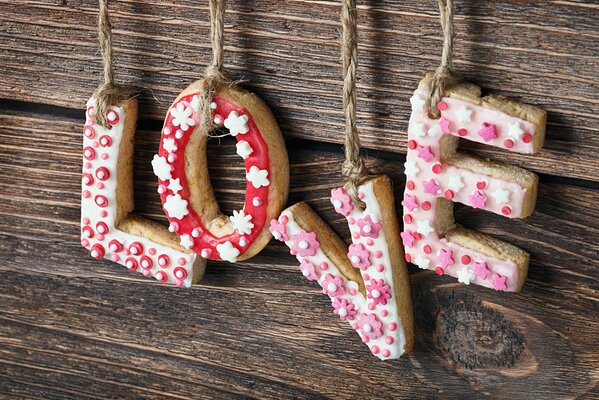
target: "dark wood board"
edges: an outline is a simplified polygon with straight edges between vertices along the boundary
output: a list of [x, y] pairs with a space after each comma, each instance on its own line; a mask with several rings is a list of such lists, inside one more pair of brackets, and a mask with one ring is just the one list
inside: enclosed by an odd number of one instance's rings
[[[599, 169], [593, 151], [599, 144], [598, 125], [599, 119], [599, 5], [594, 1], [456, 1], [456, 28], [455, 65], [465, 77], [491, 91], [542, 107], [550, 113], [546, 147], [536, 156], [510, 155], [480, 146], [471, 146], [481, 155], [507, 160], [541, 173], [598, 181]], [[253, 1], [231, 1], [226, 20], [226, 65], [235, 78], [247, 79], [249, 87], [265, 98], [275, 112], [286, 135], [340, 144], [342, 128], [339, 29], [340, 0], [257, 0]], [[81, 107], [99, 83], [101, 68], [95, 29], [97, 0], [0, 0], [0, 58], [3, 72], [0, 76], [0, 90], [3, 98], [75, 108]], [[409, 107], [408, 99], [424, 72], [437, 68], [441, 52], [441, 39], [436, 1], [365, 0], [359, 2], [360, 67], [359, 74], [359, 117], [364, 147], [404, 153]], [[119, 0], [112, 5], [117, 78], [120, 83], [134, 83], [146, 90], [141, 111], [146, 118], [161, 120], [170, 102], [183, 88], [201, 76], [210, 56], [208, 36], [208, 14], [206, 2], [191, 0], [171, 1]]]
[[[454, 280], [411, 268], [417, 332], [414, 354], [389, 363], [376, 360], [351, 329], [331, 312], [328, 299], [298, 272], [297, 263], [283, 244], [272, 242], [258, 257], [234, 265], [212, 261], [202, 282], [190, 289], [171, 288], [104, 261], [94, 261], [78, 244], [80, 151], [82, 119], [54, 118], [19, 111], [0, 116], [0, 181], [2, 185], [0, 216], [1, 289], [0, 294], [0, 398], [80, 399], [85, 398], [429, 398], [592, 398], [596, 393], [599, 331], [597, 297], [597, 265], [599, 218], [594, 208], [598, 191], [585, 184], [572, 185], [550, 176], [542, 176], [537, 211], [527, 221], [510, 220], [458, 206], [456, 213], [463, 224], [510, 241], [533, 254], [528, 282], [521, 293], [509, 294], [458, 284]], [[338, 168], [343, 156], [341, 146], [289, 139], [292, 184], [290, 203], [307, 199], [343, 238], [349, 237], [343, 221], [331, 208], [328, 198], [330, 188], [343, 183]], [[149, 163], [159, 141], [159, 124], [141, 122], [136, 145], [136, 200], [139, 213], [164, 222]], [[239, 205], [243, 196], [242, 167], [230, 139], [210, 142], [211, 178], [225, 212]], [[403, 189], [403, 154], [368, 150], [368, 165], [372, 170], [390, 174], [398, 197]]]
[[[456, 1], [455, 65], [464, 76], [485, 89], [542, 107], [549, 115], [546, 145], [537, 156], [516, 155], [464, 142], [464, 149], [522, 166], [541, 174], [537, 210], [527, 220], [514, 220], [456, 205], [459, 222], [517, 245], [532, 253], [529, 276], [522, 292], [513, 295], [459, 283], [410, 266], [416, 321], [416, 344], [413, 354], [391, 362], [381, 362], [372, 356], [353, 330], [331, 312], [329, 299], [299, 273], [297, 263], [282, 243], [272, 241], [256, 258], [236, 264], [210, 262], [204, 280], [190, 289], [168, 287], [105, 261], [94, 261], [78, 243], [83, 105], [100, 81], [101, 68], [95, 29], [97, 0], [0, 0], [0, 287], [0, 399], [212, 398], [263, 398], [542, 399], [599, 398], [599, 134], [599, 4], [592, 0], [551, 0]], [[339, 34], [340, 0], [230, 0], [226, 21], [225, 66], [271, 106], [285, 134], [291, 162], [291, 203], [306, 199], [343, 239], [348, 240], [348, 228], [327, 200], [330, 189], [341, 184], [342, 128]], [[136, 208], [142, 215], [166, 224], [150, 165], [166, 108], [180, 90], [201, 76], [209, 58], [207, 3], [190, 0], [111, 0], [118, 81], [143, 87], [136, 147]], [[397, 199], [402, 195], [409, 96], [423, 73], [438, 66], [441, 42], [436, 1], [360, 0], [359, 124], [369, 168], [392, 176]], [[210, 176], [224, 212], [238, 209], [243, 200], [243, 166], [229, 137], [209, 143]]]

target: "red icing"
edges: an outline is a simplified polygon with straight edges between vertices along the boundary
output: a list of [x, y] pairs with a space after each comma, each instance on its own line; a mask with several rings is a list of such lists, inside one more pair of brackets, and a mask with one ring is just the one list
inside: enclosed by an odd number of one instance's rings
[[[236, 231], [230, 234], [219, 237], [210, 232], [198, 214], [188, 205], [188, 213], [181, 220], [169, 217], [169, 222], [178, 224], [177, 234], [181, 236], [185, 234], [192, 235], [194, 242], [192, 250], [206, 258], [213, 260], [221, 260], [216, 245], [229, 241], [243, 254], [258, 237], [266, 224], [269, 186], [263, 186], [257, 189], [248, 181], [246, 181], [245, 201], [244, 210], [247, 215], [251, 215], [254, 226], [250, 234], [241, 235]], [[220, 96], [215, 96], [212, 100], [217, 105], [216, 109], [223, 120], [222, 116], [227, 116], [234, 110], [240, 115], [248, 115], [247, 127], [250, 129], [244, 134], [237, 134], [236, 138], [238, 142], [242, 140], [248, 142], [253, 151], [244, 161], [247, 172], [253, 165], [268, 172], [268, 178], [271, 178], [268, 147], [249, 111], [237, 105], [227, 98]], [[188, 181], [185, 172], [185, 161], [184, 152], [194, 130], [199, 124], [199, 117], [194, 110], [192, 116], [196, 122], [195, 126], [191, 126], [186, 130], [181, 130], [179, 126], [174, 126], [173, 118], [169, 110], [164, 126], [171, 132], [167, 136], [163, 128], [162, 138], [174, 139], [178, 149], [172, 153], [176, 159], [170, 163], [173, 167], [171, 174], [173, 179], [179, 178], [182, 189], [178, 194], [189, 203], [190, 194]], [[193, 93], [181, 98], [174, 106], [182, 102], [186, 107], [191, 107], [190, 102], [197, 93]], [[167, 196], [173, 193], [166, 188], [161, 194], [161, 200], [164, 206]], [[167, 158], [170, 153], [163, 148], [162, 139], [158, 154]], [[195, 228], [199, 228], [200, 235], [194, 237], [191, 233]], [[178, 131], [183, 132], [179, 139], [174, 133]], [[159, 185], [168, 185], [168, 181], [159, 181]], [[245, 247], [239, 243], [242, 236], [245, 243]], [[253, 198], [259, 198], [259, 202], [254, 205]]]

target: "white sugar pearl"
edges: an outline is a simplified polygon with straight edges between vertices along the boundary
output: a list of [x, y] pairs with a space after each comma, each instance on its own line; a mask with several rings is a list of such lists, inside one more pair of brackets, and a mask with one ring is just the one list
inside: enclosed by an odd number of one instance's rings
[[85, 176], [83, 180], [83, 183], [86, 185], [90, 185], [91, 183], [91, 178], [89, 176]]
[[175, 232], [175, 228], [174, 224], [170, 224], [168, 228], [169, 231], [171, 232]]
[[303, 270], [302, 273], [304, 277], [308, 277], [310, 274], [310, 272], [307, 268]]
[[118, 246], [116, 244], [112, 244], [110, 247], [110, 250], [114, 252], [116, 252], [118, 250]]
[[210, 107], [211, 109], [215, 109], [217, 108], [217, 104], [215, 102], [211, 102]]
[[181, 279], [181, 277], [182, 279], [184, 275], [182, 271], [178, 270], [179, 271], [176, 271], [175, 275], [176, 277]]
[[169, 154], [167, 158], [168, 162], [172, 163], [173, 162], [177, 159], [176, 158], [174, 154]]
[[366, 225], [363, 227], [363, 231], [366, 233], [370, 233], [371, 232], [371, 228], [370, 225]]
[[160, 266], [161, 265], [162, 266], [166, 264], [166, 260], [163, 258], [159, 258], [158, 262]]
[[132, 247], [130, 250], [131, 254], [137, 255], [139, 251], [138, 250], [136, 247]]
[[201, 252], [201, 256], [204, 258], [206, 258], [210, 255], [210, 251], [207, 249], [203, 249]]
[[149, 267], [149, 262], [147, 260], [143, 260], [141, 264], [143, 265], [141, 266], [146, 268]]
[[171, 134], [171, 130], [170, 127], [165, 127], [163, 131], [163, 132], [165, 135], [169, 135]]
[[339, 200], [334, 200], [333, 204], [335, 208], [340, 208], [342, 206], [342, 202]]
[[84, 153], [85, 156], [87, 157], [91, 157], [92, 154], [90, 150], [86, 150]]
[[126, 266], [129, 268], [132, 268], [134, 264], [132, 264], [134, 263], [130, 260], [126, 262]]
[[376, 290], [372, 290], [371, 294], [372, 298], [376, 298], [375, 299], [380, 297], [381, 295], [380, 291], [379, 291], [375, 289]]
[[262, 203], [261, 199], [258, 197], [254, 197], [252, 201], [253, 206], [259, 207]]
[[352, 256], [351, 257], [351, 262], [355, 264], [355, 263], [359, 263], [360, 262], [360, 258], [358, 256], [354, 255]]
[[370, 324], [366, 324], [362, 326], [364, 327], [362, 328], [364, 332], [368, 333], [372, 331], [372, 328]]
[[280, 232], [276, 231], [274, 231], [273, 234], [274, 238], [278, 240], [282, 237], [281, 236]]
[[199, 230], [196, 228], [195, 227], [192, 231], [192, 236], [194, 237], [198, 237], [200, 234]]
[[303, 240], [299, 242], [299, 248], [303, 249], [307, 249], [308, 247], [308, 242], [304, 240]]
[[338, 288], [336, 284], [331, 282], [327, 285], [327, 289], [328, 291], [333, 293], [337, 291]]
[[346, 317], [348, 313], [346, 309], [344, 308], [340, 308], [338, 311], [339, 316], [344, 317]]
[[175, 133], [176, 138], [178, 139], [182, 138], [183, 134], [184, 133], [180, 130], [176, 130], [178, 131]]
[[117, 115], [114, 111], [110, 111], [108, 115], [108, 119], [111, 121], [114, 121], [117, 117]]
[[105, 233], [105, 229], [101, 224], [97, 229], [99, 233], [103, 233], [101, 234]]
[[246, 240], [242, 238], [239, 242], [240, 246], [245, 246], [247, 245], [247, 241]]
[[89, 230], [85, 230], [84, 233], [87, 238], [91, 238], [92, 236], [92, 232]]
[[91, 256], [95, 258], [99, 257], [99, 253], [96, 250], [92, 250], [91, 252]]

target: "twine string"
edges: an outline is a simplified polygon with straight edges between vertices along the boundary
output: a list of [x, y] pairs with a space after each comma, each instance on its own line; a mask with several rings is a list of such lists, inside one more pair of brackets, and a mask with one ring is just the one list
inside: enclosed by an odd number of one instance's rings
[[454, 27], [453, 23], [454, 11], [454, 5], [453, 0], [439, 0], [440, 20], [444, 38], [442, 56], [440, 66], [437, 68], [429, 82], [429, 91], [426, 103], [426, 106], [430, 117], [436, 119], [440, 117], [440, 113], [437, 104], [441, 99], [446, 89], [458, 82], [460, 78], [453, 70], [452, 60], [453, 56], [453, 49]]
[[341, 21], [343, 29], [342, 36], [343, 91], [343, 104], [345, 119], [345, 160], [342, 166], [342, 173], [347, 179], [346, 187], [354, 203], [362, 209], [366, 206], [358, 197], [358, 186], [369, 174], [360, 153], [360, 143], [356, 120], [356, 105], [357, 101], [356, 80], [358, 62], [357, 21], [357, 15], [356, 0], [343, 0]]
[[94, 95], [96, 102], [95, 118], [98, 124], [110, 129], [110, 125], [106, 119], [106, 114], [110, 106], [117, 105], [123, 101], [131, 97], [131, 89], [114, 84], [114, 64], [112, 40], [112, 27], [109, 17], [108, 0], [99, 0], [98, 31], [99, 45], [102, 56], [103, 66], [103, 84], [99, 86]]

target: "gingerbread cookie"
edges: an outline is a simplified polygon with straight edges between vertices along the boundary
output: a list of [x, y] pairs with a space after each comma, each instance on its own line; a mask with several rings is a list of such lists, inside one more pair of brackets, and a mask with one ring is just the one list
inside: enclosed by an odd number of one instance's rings
[[296, 204], [283, 211], [279, 219], [271, 221], [270, 230], [275, 238], [286, 243], [300, 263], [299, 269], [308, 280], [318, 282], [332, 302], [333, 311], [341, 320], [349, 322], [373, 353], [380, 359], [395, 359], [412, 350], [414, 342], [412, 304], [409, 278], [399, 237], [400, 230], [395, 210], [391, 182], [386, 176], [378, 176], [363, 183], [358, 189], [359, 197], [366, 205], [365, 211], [355, 207], [349, 195], [343, 187], [331, 190], [331, 201], [337, 212], [345, 216], [351, 232], [352, 244], [348, 247], [314, 211], [304, 202]]
[[404, 210], [404, 230], [401, 234], [406, 251], [406, 259], [423, 269], [431, 269], [442, 275], [446, 274], [455, 277], [464, 284], [473, 283], [503, 291], [519, 291], [523, 286], [528, 270], [529, 254], [514, 246], [486, 235], [465, 229], [455, 223], [453, 215], [453, 201], [512, 218], [525, 218], [533, 212], [537, 196], [538, 176], [526, 170], [457, 152], [459, 137], [514, 152], [530, 154], [539, 150], [544, 141], [546, 113], [539, 108], [493, 95], [482, 97], [480, 88], [474, 84], [462, 83], [449, 89], [437, 105], [441, 115], [440, 119], [430, 119], [425, 109], [428, 78], [423, 79], [411, 99], [412, 111], [408, 131], [408, 152], [405, 167], [407, 181], [403, 204]]
[[97, 259], [106, 258], [125, 266], [130, 270], [140, 272], [147, 276], [152, 276], [161, 282], [185, 286], [190, 286], [200, 278], [205, 269], [205, 260], [180, 246], [176, 236], [159, 224], [130, 214], [134, 207], [133, 186], [133, 148], [138, 109], [137, 100], [131, 99], [116, 107], [111, 107], [105, 117], [111, 126], [107, 129], [94, 122], [94, 107], [97, 101], [92, 97], [87, 103], [86, 122], [84, 127], [81, 217], [81, 245], [91, 251], [92, 256]]
[[244, 161], [246, 168], [246, 187], [244, 208], [228, 216], [220, 212], [210, 181], [206, 156], [208, 133], [200, 130], [198, 95], [204, 84], [201, 80], [194, 83], [180, 94], [168, 111], [164, 126], [159, 151], [151, 163], [158, 178], [162, 203], [170, 223], [169, 229], [179, 235], [181, 245], [208, 259], [234, 262], [250, 258], [263, 249], [270, 239], [267, 222], [279, 215], [287, 199], [289, 180], [289, 170], [287, 154], [283, 138], [274, 117], [268, 108], [257, 96], [235, 86], [223, 85], [218, 86], [211, 105], [215, 126], [226, 128], [237, 141], [237, 153]]

